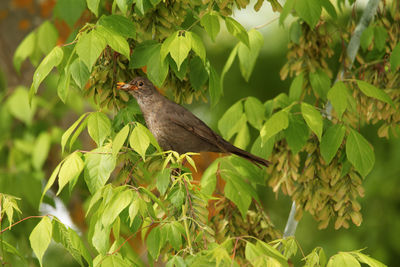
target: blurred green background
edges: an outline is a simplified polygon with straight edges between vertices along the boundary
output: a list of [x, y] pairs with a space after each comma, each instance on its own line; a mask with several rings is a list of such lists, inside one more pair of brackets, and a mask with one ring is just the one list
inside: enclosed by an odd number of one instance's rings
[[[375, 149], [376, 162], [373, 171], [364, 180], [365, 197], [360, 200], [362, 206], [363, 222], [359, 228], [351, 224], [349, 229], [334, 230], [332, 223], [324, 230], [318, 230], [317, 224], [309, 214], [305, 213], [297, 228], [296, 237], [305, 255], [318, 246], [324, 248], [328, 257], [339, 251], [347, 251], [365, 248], [366, 253], [390, 266], [397, 266], [400, 252], [400, 139], [389, 140], [378, 138], [376, 134], [378, 127], [367, 125], [361, 129], [362, 133], [371, 142]], [[187, 107], [195, 113], [216, 130], [218, 121], [226, 110], [235, 102], [248, 96], [254, 96], [264, 102], [283, 92], [287, 94], [291, 79], [281, 81], [279, 72], [286, 60], [287, 45], [289, 38], [288, 27], [280, 27], [276, 19], [278, 15], [269, 10], [269, 5], [264, 5], [261, 11], [257, 13], [250, 6], [247, 10], [235, 12], [235, 18], [249, 29], [267, 22], [272, 22], [260, 30], [264, 37], [264, 44], [249, 82], [245, 82], [240, 73], [237, 60], [224, 78], [224, 96], [216, 107], [211, 108], [209, 104], [195, 102]], [[0, 130], [7, 129], [12, 132], [0, 132], [0, 137], [9, 138], [33, 136], [39, 131], [56, 125], [65, 130], [88, 106], [75, 94], [66, 106], [56, 99], [55, 76], [47, 78], [45, 89], [40, 92], [47, 104], [40, 107], [46, 109], [46, 105], [52, 105], [49, 113], [35, 116], [37, 122], [34, 129], [25, 127], [20, 123], [10, 129], [4, 127], [5, 120], [0, 118]], [[2, 1], [0, 8], [9, 10], [9, 19], [3, 20], [0, 26], [0, 48], [2, 52], [0, 60], [0, 88], [1, 104], [4, 108], [6, 97], [19, 85], [30, 86], [33, 68], [26, 62], [20, 77], [13, 70], [11, 60], [15, 47], [29, 31], [22, 32], [14, 31], [8, 25], [15, 23], [14, 19], [23, 16], [22, 11], [6, 6], [13, 1]], [[56, 162], [47, 161], [45, 172], [37, 173], [26, 171], [17, 173], [10, 169], [3, 143], [0, 148], [0, 192], [5, 192], [14, 183], [22, 183], [20, 192], [16, 192], [17, 196], [27, 190], [26, 195], [40, 195], [40, 179], [49, 176]], [[277, 227], [283, 231], [291, 205], [291, 199], [281, 194], [275, 195], [269, 187], [264, 187], [262, 191], [265, 209]], [[204, 35], [208, 47], [207, 52], [213, 64], [220, 73], [236, 41], [223, 30], [214, 44]], [[74, 266], [75, 263], [66, 251], [54, 245], [45, 255], [45, 261], [53, 266]], [[13, 231], [23, 233], [37, 222], [31, 221], [15, 227]], [[55, 139], [60, 137], [60, 129], [53, 129], [51, 134]], [[23, 207], [24, 212], [34, 212], [35, 206]], [[302, 259], [301, 252], [297, 251], [297, 263]], [[59, 147], [50, 156], [59, 155]], [[26, 235], [18, 238], [28, 238]]]

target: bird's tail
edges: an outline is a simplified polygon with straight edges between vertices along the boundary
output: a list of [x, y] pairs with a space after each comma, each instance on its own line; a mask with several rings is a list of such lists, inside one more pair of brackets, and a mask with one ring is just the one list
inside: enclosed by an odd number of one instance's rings
[[269, 161], [257, 156], [252, 154], [233, 145], [228, 142], [227, 142], [229, 145], [229, 152], [239, 156], [248, 160], [252, 162], [253, 163], [262, 165], [266, 167], [267, 167], [271, 164], [270, 163]]

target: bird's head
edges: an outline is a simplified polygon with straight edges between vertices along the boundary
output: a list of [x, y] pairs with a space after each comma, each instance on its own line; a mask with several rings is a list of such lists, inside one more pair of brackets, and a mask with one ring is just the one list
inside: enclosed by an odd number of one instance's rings
[[121, 82], [117, 83], [117, 87], [118, 89], [123, 90], [129, 93], [135, 97], [136, 98], [151, 95], [155, 92], [157, 92], [154, 86], [147, 78], [141, 77], [136, 77], [128, 83]]

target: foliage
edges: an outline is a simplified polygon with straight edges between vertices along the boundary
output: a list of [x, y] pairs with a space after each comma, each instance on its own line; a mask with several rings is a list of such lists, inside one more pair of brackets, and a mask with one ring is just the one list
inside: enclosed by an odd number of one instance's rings
[[[86, 220], [88, 228], [83, 242], [80, 235], [53, 215], [43, 215], [29, 235], [30, 246], [41, 264], [44, 254], [52, 239], [64, 247], [80, 265], [101, 266], [121, 266], [144, 265], [144, 261], [125, 244], [130, 238], [139, 237], [146, 245], [148, 262], [162, 261], [168, 266], [217, 265], [289, 266], [288, 261], [297, 253], [298, 245], [294, 238], [280, 239], [281, 235], [262, 208], [258, 189], [267, 183], [276, 192], [287, 193], [296, 203], [298, 221], [306, 210], [318, 221], [320, 228], [326, 228], [332, 220], [336, 229], [362, 223], [361, 207], [357, 199], [365, 194], [361, 183], [373, 168], [375, 160], [374, 149], [358, 129], [366, 123], [381, 124], [377, 135], [388, 138], [399, 134], [399, 54], [400, 18], [395, 1], [381, 3], [376, 18], [361, 35], [361, 48], [354, 64], [348, 60], [345, 49], [337, 49], [340, 42], [348, 43], [358, 21], [346, 15], [343, 5], [345, 1], [289, 0], [282, 6], [275, 0], [265, 2], [280, 13], [280, 24], [284, 23], [290, 13], [294, 18], [290, 24], [290, 42], [285, 66], [281, 69], [281, 78], [294, 77], [289, 90], [264, 103], [253, 96], [240, 100], [227, 110], [218, 123], [218, 129], [223, 137], [244, 149], [251, 145], [251, 152], [271, 161], [271, 167], [261, 169], [242, 159], [231, 156], [218, 159], [211, 164], [198, 182], [192, 176], [196, 166], [191, 153], [180, 155], [173, 151], [162, 151], [154, 137], [145, 126], [137, 103], [124, 92], [116, 89], [116, 82], [129, 80], [138, 75], [145, 75], [168, 96], [181, 103], [191, 103], [194, 99], [210, 99], [212, 107], [223, 97], [224, 77], [238, 56], [240, 72], [245, 80], [249, 81], [264, 40], [258, 29], [247, 30], [231, 16], [233, 7], [246, 8], [250, 1], [209, 1], [105, 0], [76, 0], [72, 5], [66, 0], [59, 0], [55, 9], [56, 16], [74, 28], [66, 44], [57, 46], [58, 33], [51, 21], [46, 21], [23, 40], [14, 55], [14, 67], [19, 70], [23, 61], [28, 58], [37, 66], [30, 90], [20, 87], [9, 96], [0, 98], [5, 104], [0, 107], [2, 134], [10, 134], [14, 123], [26, 133], [15, 137], [0, 138], [1, 157], [11, 170], [18, 164], [18, 173], [4, 171], [11, 177], [32, 173], [35, 179], [15, 190], [14, 195], [25, 195], [23, 190], [37, 188], [27, 202], [36, 209], [43, 202], [51, 203], [51, 188], [58, 184], [56, 194], [65, 197], [78, 187], [86, 192]], [[63, 132], [51, 120], [47, 131], [39, 131], [35, 124], [45, 123], [50, 104], [48, 98], [37, 95], [40, 86], [54, 76], [58, 97], [72, 109], [79, 94], [96, 107], [96, 111], [77, 110], [80, 117]], [[322, 248], [317, 248], [307, 255], [303, 255], [305, 266], [358, 266], [362, 263], [372, 266], [385, 266], [360, 251], [340, 252], [327, 259]], [[214, 42], [224, 24], [236, 42], [220, 75], [208, 58], [203, 39], [209, 38]], [[60, 144], [64, 159], [56, 163], [42, 193], [38, 193], [42, 182], [45, 161], [53, 143]], [[10, 226], [1, 230], [11, 232], [14, 214], [22, 212], [13, 194], [1, 194], [1, 222], [6, 217]], [[5, 239], [1, 238], [3, 260], [9, 254], [18, 256], [20, 261], [33, 261], [19, 254], [11, 234]], [[85, 151], [78, 143], [86, 128], [95, 148]], [[328, 63], [333, 57], [341, 67], [335, 68]], [[91, 14], [83, 23], [80, 19], [82, 13]], [[251, 133], [257, 131], [258, 138], [252, 142]], [[253, 7], [257, 10], [264, 4], [262, 0]], [[60, 107], [60, 117], [66, 111]], [[11, 117], [24, 123], [15, 123]], [[12, 144], [1, 141], [11, 139]]]

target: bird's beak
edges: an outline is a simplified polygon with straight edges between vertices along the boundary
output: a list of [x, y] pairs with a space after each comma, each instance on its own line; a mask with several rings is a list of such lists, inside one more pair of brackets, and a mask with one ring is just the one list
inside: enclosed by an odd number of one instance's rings
[[122, 82], [118, 82], [117, 85], [117, 89], [123, 90], [125, 91], [136, 90], [139, 88], [135, 85], [133, 85], [126, 83]]

